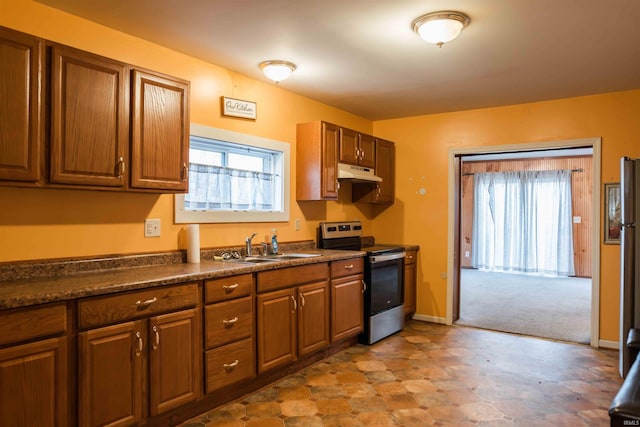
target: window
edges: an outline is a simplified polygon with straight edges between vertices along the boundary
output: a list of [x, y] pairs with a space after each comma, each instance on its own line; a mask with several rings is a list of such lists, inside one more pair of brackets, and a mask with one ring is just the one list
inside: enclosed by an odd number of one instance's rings
[[175, 223], [263, 222], [283, 222], [289, 220], [289, 154], [290, 148], [289, 144], [244, 134], [192, 124], [190, 142], [189, 186], [188, 193], [175, 195]]

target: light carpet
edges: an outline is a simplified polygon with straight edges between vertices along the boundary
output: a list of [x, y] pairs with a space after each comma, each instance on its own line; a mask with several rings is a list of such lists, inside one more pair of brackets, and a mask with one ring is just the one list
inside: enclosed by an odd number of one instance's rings
[[456, 324], [553, 339], [586, 344], [590, 343], [591, 289], [591, 278], [558, 278], [529, 275], [480, 271], [473, 269], [461, 269], [460, 292], [460, 318]]

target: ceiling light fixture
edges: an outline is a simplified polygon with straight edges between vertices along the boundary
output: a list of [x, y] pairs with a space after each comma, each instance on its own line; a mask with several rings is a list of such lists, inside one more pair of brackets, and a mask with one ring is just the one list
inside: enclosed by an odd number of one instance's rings
[[287, 79], [296, 68], [296, 65], [290, 62], [281, 60], [270, 60], [260, 63], [259, 65], [266, 77], [272, 80], [277, 84], [281, 81]]
[[470, 22], [470, 18], [466, 15], [460, 12], [452, 11], [440, 11], [424, 15], [414, 20], [412, 26], [414, 31], [419, 34], [422, 39], [430, 43], [436, 44], [438, 47], [442, 47], [443, 44], [455, 39]]

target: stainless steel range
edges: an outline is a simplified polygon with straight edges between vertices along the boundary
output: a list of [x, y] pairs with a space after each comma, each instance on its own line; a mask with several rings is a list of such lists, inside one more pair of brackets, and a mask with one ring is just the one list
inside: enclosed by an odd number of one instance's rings
[[361, 343], [372, 344], [390, 335], [403, 329], [404, 323], [403, 289], [405, 252], [403, 247], [387, 245], [361, 246], [362, 226], [360, 221], [348, 221], [344, 222], [321, 222], [318, 229], [318, 247], [325, 249], [360, 250], [366, 251], [364, 280], [366, 284], [364, 306], [365, 331], [358, 337]]

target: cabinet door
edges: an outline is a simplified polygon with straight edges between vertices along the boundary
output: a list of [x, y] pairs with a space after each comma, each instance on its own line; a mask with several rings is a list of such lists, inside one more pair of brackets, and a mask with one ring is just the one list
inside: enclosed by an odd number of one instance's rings
[[68, 425], [67, 415], [67, 347], [66, 338], [61, 337], [8, 348], [0, 350], [0, 426], [58, 426], [63, 427]]
[[375, 158], [376, 160], [376, 151], [375, 142], [376, 140], [374, 136], [363, 134], [359, 134], [359, 142], [358, 146], [359, 150], [359, 165], [365, 167], [373, 168], [376, 167]]
[[258, 351], [258, 371], [262, 372], [295, 360], [296, 356], [296, 304], [295, 293], [292, 288], [258, 295], [257, 299]]
[[336, 280], [332, 280], [331, 291], [331, 321], [331, 338], [333, 342], [357, 335], [364, 330], [364, 292], [363, 275], [350, 276]]
[[376, 174], [384, 179], [382, 182], [377, 184], [375, 200], [378, 203], [393, 203], [395, 196], [395, 144], [389, 141], [378, 139], [376, 142]]
[[340, 128], [339, 151], [339, 162], [348, 164], [357, 165], [359, 164], [358, 137], [358, 133], [350, 129]]
[[199, 329], [196, 308], [179, 312], [152, 317], [149, 322], [150, 382], [150, 415], [154, 416], [195, 400], [199, 396], [201, 371], [199, 362], [201, 353]]
[[127, 153], [129, 137], [128, 113], [129, 97], [128, 69], [126, 65], [82, 51], [63, 46], [53, 45], [52, 50], [52, 85], [50, 179], [52, 183], [115, 187], [124, 187], [126, 183]]
[[133, 70], [133, 101], [131, 167], [131, 187], [141, 189], [164, 190], [179, 192], [187, 192], [188, 186], [189, 111], [189, 82], [150, 72]]
[[141, 420], [144, 413], [142, 392], [143, 388], [146, 345], [145, 321], [135, 321], [82, 332], [78, 336], [79, 358], [79, 426], [120, 426], [131, 425]]
[[42, 98], [41, 80], [43, 59], [42, 41], [35, 37], [0, 27], [0, 116], [1, 120], [0, 129], [0, 180], [37, 183], [41, 178], [41, 154], [43, 133]]
[[321, 194], [322, 199], [337, 200], [339, 187], [337, 176], [337, 167], [338, 159], [337, 159], [339, 135], [339, 130], [337, 126], [323, 122], [321, 135], [322, 157], [321, 161], [322, 165]]
[[328, 281], [318, 283], [314, 283], [302, 286], [298, 290], [298, 354], [301, 356], [312, 352], [322, 348], [329, 344], [329, 296]]
[[407, 257], [404, 269], [404, 310], [405, 316], [412, 316], [416, 311], [416, 305], [417, 265], [415, 261], [416, 251], [407, 251]]

